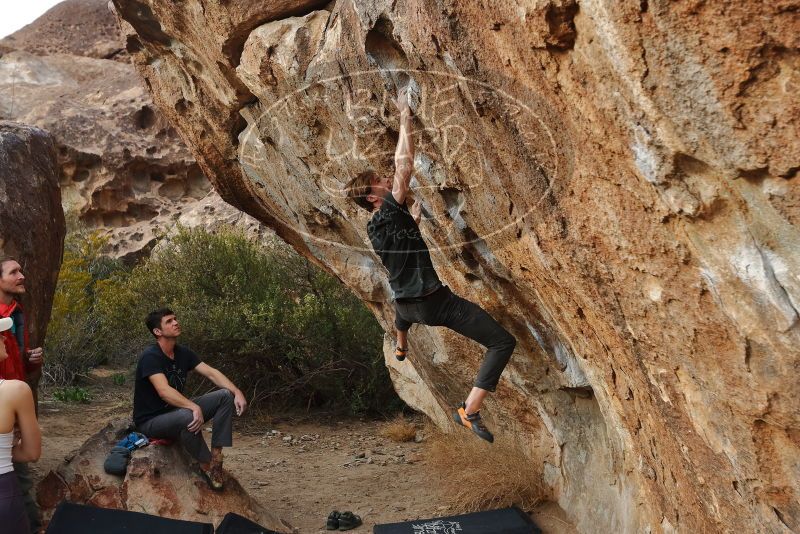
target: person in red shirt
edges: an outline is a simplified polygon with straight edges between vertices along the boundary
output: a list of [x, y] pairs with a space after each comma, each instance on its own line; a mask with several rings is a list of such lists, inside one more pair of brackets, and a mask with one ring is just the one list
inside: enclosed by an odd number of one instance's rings
[[[6, 357], [0, 359], [0, 379], [26, 381], [33, 373], [40, 371], [43, 361], [43, 349], [40, 347], [28, 349], [28, 333], [24, 313], [18, 298], [26, 292], [25, 281], [21, 265], [14, 259], [5, 257], [0, 260], [0, 317], [10, 317], [14, 324], [9, 330], [0, 333], [5, 349]], [[38, 532], [41, 527], [38, 507], [34, 498], [33, 480], [27, 463], [15, 462], [14, 466], [24, 498], [25, 506], [32, 532]]]

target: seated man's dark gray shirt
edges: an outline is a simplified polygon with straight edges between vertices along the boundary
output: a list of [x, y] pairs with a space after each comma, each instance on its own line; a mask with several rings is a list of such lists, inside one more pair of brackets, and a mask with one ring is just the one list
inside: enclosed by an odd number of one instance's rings
[[133, 418], [136, 426], [140, 425], [152, 418], [175, 409], [164, 401], [158, 393], [148, 377], [159, 373], [164, 374], [169, 385], [182, 394], [188, 373], [200, 363], [199, 357], [189, 349], [180, 345], [175, 345], [174, 360], [165, 355], [158, 344], [154, 343], [143, 352], [139, 359], [136, 371], [135, 382]]

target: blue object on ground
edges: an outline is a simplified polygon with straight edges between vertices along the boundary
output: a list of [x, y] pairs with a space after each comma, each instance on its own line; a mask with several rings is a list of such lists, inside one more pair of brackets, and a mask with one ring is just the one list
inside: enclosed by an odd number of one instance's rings
[[117, 447], [124, 447], [131, 451], [146, 446], [149, 442], [148, 438], [142, 434], [137, 432], [133, 432], [129, 434], [123, 439], [117, 443]]

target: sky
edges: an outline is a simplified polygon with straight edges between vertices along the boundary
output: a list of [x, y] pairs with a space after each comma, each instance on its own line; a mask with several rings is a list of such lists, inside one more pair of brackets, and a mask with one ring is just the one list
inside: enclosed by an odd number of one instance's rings
[[16, 31], [26, 25], [32, 22], [62, 0], [23, 0], [19, 1], [9, 0], [0, 0], [0, 39]]

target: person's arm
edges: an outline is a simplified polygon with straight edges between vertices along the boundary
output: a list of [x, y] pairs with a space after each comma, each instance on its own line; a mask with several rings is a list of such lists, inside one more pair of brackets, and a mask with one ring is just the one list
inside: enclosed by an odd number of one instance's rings
[[184, 396], [178, 391], [169, 385], [165, 375], [162, 373], [158, 373], [149, 376], [148, 378], [154, 387], [160, 398], [170, 405], [179, 408], [185, 408], [190, 410], [193, 415], [193, 419], [187, 427], [189, 431], [195, 433], [200, 430], [204, 421], [202, 410], [198, 405]]
[[36, 462], [41, 456], [41, 432], [36, 417], [32, 391], [27, 383], [20, 381], [12, 385], [15, 389], [14, 394], [14, 403], [16, 424], [20, 435], [20, 440], [15, 443], [12, 449], [12, 462]]
[[395, 172], [392, 191], [393, 196], [399, 205], [404, 205], [414, 167], [414, 146], [412, 136], [412, 121], [411, 112], [408, 101], [408, 96], [406, 91], [402, 90], [398, 96], [397, 105], [400, 112], [400, 132], [395, 154]]
[[1, 335], [0, 338], [0, 363], [8, 358], [8, 354], [5, 345], [4, 339]]
[[218, 387], [227, 389], [234, 394], [234, 404], [236, 409], [237, 415], [241, 415], [245, 410], [247, 406], [247, 402], [243, 394], [223, 373], [201, 361], [194, 369], [198, 373], [207, 378]]

